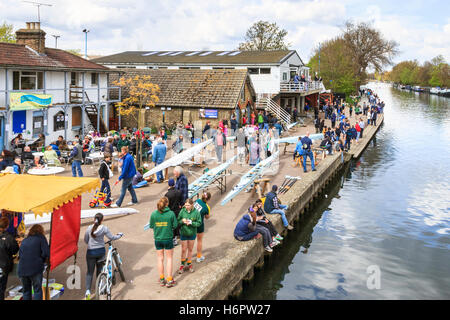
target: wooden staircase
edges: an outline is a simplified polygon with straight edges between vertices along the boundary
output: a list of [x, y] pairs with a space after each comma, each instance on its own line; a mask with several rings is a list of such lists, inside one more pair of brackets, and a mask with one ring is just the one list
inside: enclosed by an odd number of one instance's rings
[[[82, 87], [72, 86], [70, 88], [70, 104], [83, 104], [83, 91]], [[85, 111], [93, 127], [97, 129], [97, 119], [98, 115], [97, 108], [93, 105], [89, 104], [85, 106]], [[100, 115], [100, 124], [99, 131], [102, 135], [107, 132], [107, 128], [103, 119]], [[91, 103], [86, 91], [84, 91], [85, 97], [85, 102]]]

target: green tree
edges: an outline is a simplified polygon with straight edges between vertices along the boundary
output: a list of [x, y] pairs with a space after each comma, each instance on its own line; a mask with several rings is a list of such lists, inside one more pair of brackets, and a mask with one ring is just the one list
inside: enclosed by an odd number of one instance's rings
[[6, 22], [2, 22], [4, 23], [0, 25], [0, 42], [14, 43], [16, 42], [15, 35], [13, 32], [13, 25], [7, 24]]
[[[356, 65], [354, 64], [350, 50], [345, 41], [342, 37], [337, 37], [322, 44], [320, 51], [320, 75], [326, 88], [328, 88], [335, 92], [344, 93], [348, 95], [352, 94], [356, 92], [357, 84], [360, 80], [358, 77]], [[317, 72], [319, 68], [319, 48], [316, 48], [313, 55], [308, 64], [312, 72]]]
[[284, 42], [287, 35], [287, 31], [278, 27], [276, 23], [271, 23], [267, 21], [258, 21], [251, 26], [247, 31], [245, 37], [245, 42], [239, 44], [238, 50], [245, 51], [254, 51], [277, 50], [288, 50], [288, 47], [292, 44]]

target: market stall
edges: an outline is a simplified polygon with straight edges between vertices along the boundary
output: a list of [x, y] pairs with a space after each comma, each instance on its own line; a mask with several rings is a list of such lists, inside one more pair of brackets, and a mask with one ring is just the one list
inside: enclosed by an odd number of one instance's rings
[[[48, 282], [50, 271], [54, 269], [70, 257], [76, 254], [78, 247], [78, 240], [80, 231], [81, 211], [81, 194], [91, 191], [100, 186], [99, 178], [78, 178], [66, 177], [7, 174], [0, 177], [0, 209], [8, 214], [25, 213], [32, 213], [36, 216], [41, 216], [46, 213], [51, 213], [49, 242], [50, 248], [50, 268], [48, 268], [46, 277]], [[49, 297], [48, 286], [46, 296]]]

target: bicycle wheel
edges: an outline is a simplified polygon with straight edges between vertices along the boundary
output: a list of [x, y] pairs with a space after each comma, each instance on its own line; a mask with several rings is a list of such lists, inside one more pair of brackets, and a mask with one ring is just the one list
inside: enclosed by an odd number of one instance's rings
[[95, 300], [111, 300], [111, 290], [108, 291], [108, 278], [106, 273], [101, 273], [98, 277], [96, 281], [95, 292]]
[[120, 277], [123, 282], [127, 281], [125, 279], [125, 278], [122, 268], [122, 266], [119, 260], [118, 254], [114, 254], [113, 257], [114, 257], [114, 261], [118, 271], [119, 271]]

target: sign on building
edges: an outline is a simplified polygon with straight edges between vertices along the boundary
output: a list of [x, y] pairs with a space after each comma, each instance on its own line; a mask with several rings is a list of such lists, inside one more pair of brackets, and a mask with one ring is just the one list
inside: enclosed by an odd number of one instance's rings
[[199, 109], [199, 117], [202, 118], [218, 118], [218, 110], [216, 109]]
[[13, 92], [15, 93], [10, 93], [10, 108], [12, 111], [25, 110], [29, 110], [47, 107], [51, 105], [53, 97], [52, 95], [21, 93]]

